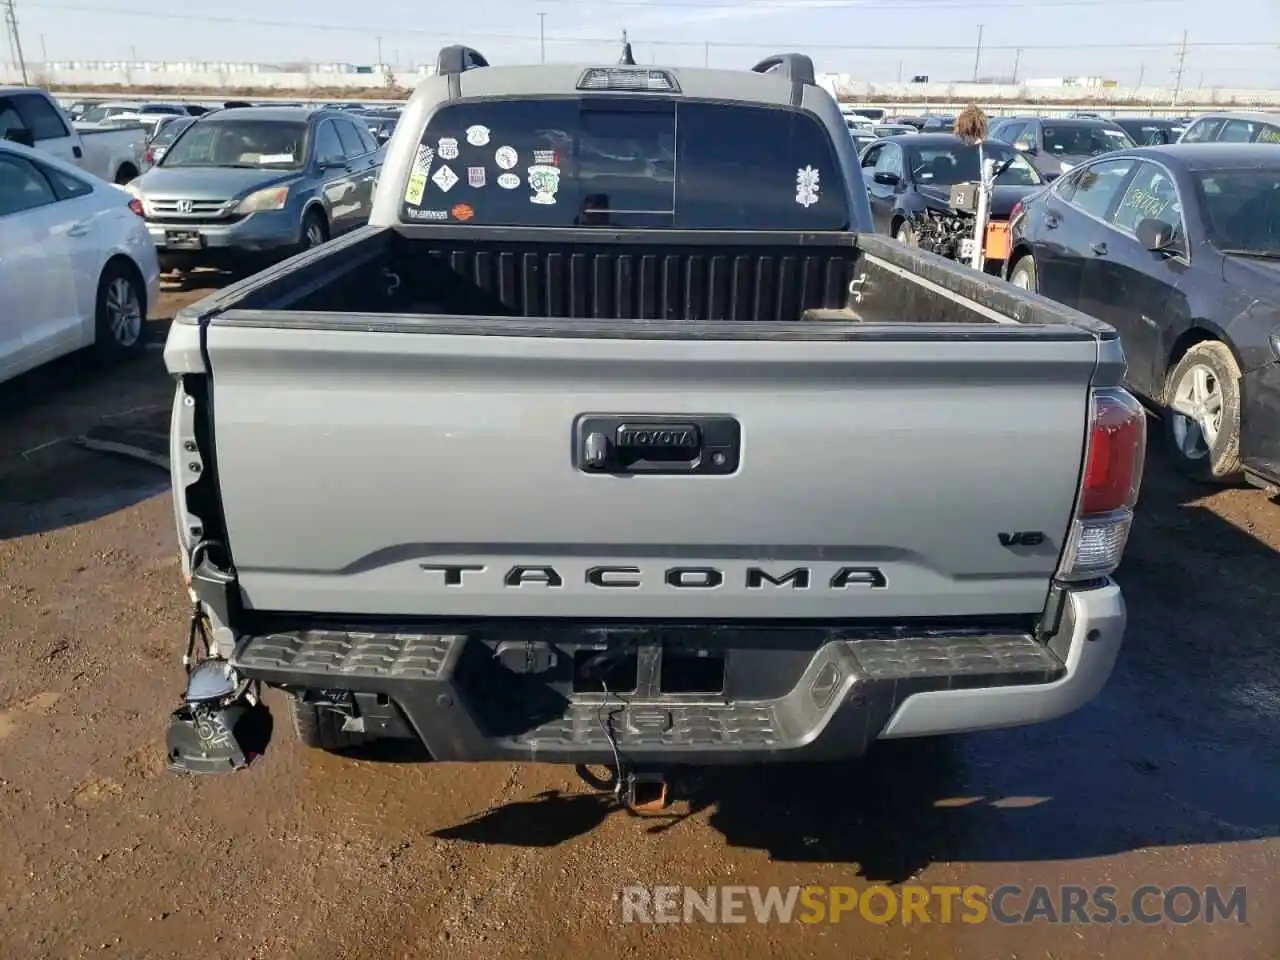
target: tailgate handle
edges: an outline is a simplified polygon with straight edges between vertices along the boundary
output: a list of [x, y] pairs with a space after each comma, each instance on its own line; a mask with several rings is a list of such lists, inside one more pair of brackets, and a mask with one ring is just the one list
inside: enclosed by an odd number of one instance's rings
[[736, 420], [724, 416], [686, 417], [583, 415], [575, 425], [574, 458], [577, 468], [587, 473], [621, 475], [655, 474], [720, 475], [734, 472], [738, 465], [741, 430]]

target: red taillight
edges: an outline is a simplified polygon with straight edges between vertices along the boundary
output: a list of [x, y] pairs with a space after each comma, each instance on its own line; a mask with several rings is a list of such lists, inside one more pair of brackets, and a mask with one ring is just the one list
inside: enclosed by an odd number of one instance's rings
[[1019, 217], [1024, 211], [1024, 207], [1023, 202], [1019, 201], [1015, 203], [1010, 214], [1009, 219], [1011, 223]]
[[1076, 517], [1072, 523], [1057, 575], [1060, 580], [1081, 582], [1109, 576], [1119, 564], [1126, 546], [1141, 483], [1146, 442], [1146, 423], [1144, 410], [1134, 397], [1122, 389], [1094, 390], [1091, 399], [1091, 416], [1085, 463]]
[[147, 164], [154, 164], [154, 151], [149, 149], [145, 152], [144, 159]]
[[1092, 420], [1080, 507], [1081, 515], [1099, 514], [1134, 507], [1141, 483], [1146, 435], [1145, 414], [1140, 404], [1126, 391], [1096, 391], [1093, 396]]
[[145, 211], [142, 203], [138, 198], [134, 197], [129, 200], [128, 206], [130, 210], [138, 216], [144, 218], [145, 218]]

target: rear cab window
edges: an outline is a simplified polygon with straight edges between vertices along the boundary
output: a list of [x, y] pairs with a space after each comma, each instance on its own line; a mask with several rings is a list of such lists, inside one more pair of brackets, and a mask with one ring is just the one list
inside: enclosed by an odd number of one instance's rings
[[809, 113], [789, 108], [636, 97], [588, 97], [577, 97], [460, 102], [443, 106], [428, 122], [402, 196], [402, 221], [469, 223], [482, 226], [635, 227], [718, 230], [848, 230], [850, 214], [844, 178], [826, 127]]
[[68, 137], [69, 132], [61, 117], [51, 103], [38, 94], [23, 93], [0, 98], [0, 138], [15, 129], [25, 129], [31, 133], [33, 140], [37, 142]]

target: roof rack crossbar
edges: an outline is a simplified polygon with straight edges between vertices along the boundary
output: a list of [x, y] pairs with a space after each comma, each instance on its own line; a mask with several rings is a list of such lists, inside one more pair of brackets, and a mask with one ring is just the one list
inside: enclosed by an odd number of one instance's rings
[[752, 68], [752, 72], [761, 73], [777, 73], [795, 83], [810, 85], [816, 85], [816, 74], [812, 59], [806, 55], [798, 53], [784, 53], [768, 57], [758, 63]]
[[455, 75], [473, 69], [490, 66], [489, 62], [479, 51], [464, 45], [451, 45], [442, 48], [439, 52], [436, 65], [436, 74], [441, 75]]

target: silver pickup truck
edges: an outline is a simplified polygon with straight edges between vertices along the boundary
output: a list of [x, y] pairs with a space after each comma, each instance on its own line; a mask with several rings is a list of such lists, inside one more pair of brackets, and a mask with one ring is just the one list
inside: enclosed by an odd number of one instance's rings
[[226, 289], [176, 316], [164, 353], [177, 387], [171, 430], [176, 521], [193, 602], [188, 691], [169, 728], [169, 763], [176, 771], [236, 770], [263, 752], [263, 686], [284, 689], [304, 743], [337, 751], [381, 738], [410, 737], [441, 761], [519, 760], [608, 765], [615, 788], [657, 783], [680, 766], [854, 757], [876, 739], [946, 734], [1046, 721], [1085, 704], [1109, 678], [1125, 628], [1124, 602], [1110, 576], [1122, 557], [1141, 477], [1146, 425], [1139, 405], [1119, 387], [1125, 360], [1112, 328], [996, 279], [872, 234], [865, 184], [839, 109], [802, 55], [770, 57], [751, 72], [619, 66], [493, 68], [472, 49], [442, 50], [438, 74], [420, 83], [391, 141], [370, 225]]

